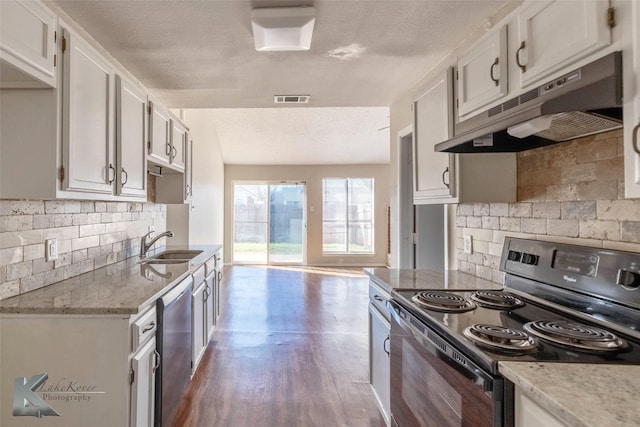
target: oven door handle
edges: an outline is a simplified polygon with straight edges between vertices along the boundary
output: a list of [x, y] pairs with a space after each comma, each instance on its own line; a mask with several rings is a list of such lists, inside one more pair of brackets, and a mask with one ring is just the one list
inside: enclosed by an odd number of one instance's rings
[[395, 301], [391, 300], [387, 303], [391, 309], [390, 312], [393, 319], [405, 332], [409, 334], [421, 344], [424, 348], [457, 371], [477, 384], [482, 385], [487, 395], [493, 396], [495, 391], [499, 393], [499, 389], [494, 389], [495, 379], [486, 373], [476, 364], [468, 358], [464, 356], [447, 343], [428, 327], [424, 325], [425, 329], [433, 333], [434, 337], [437, 341], [427, 335], [402, 317], [400, 313], [404, 312], [409, 316], [414, 317], [402, 308]]

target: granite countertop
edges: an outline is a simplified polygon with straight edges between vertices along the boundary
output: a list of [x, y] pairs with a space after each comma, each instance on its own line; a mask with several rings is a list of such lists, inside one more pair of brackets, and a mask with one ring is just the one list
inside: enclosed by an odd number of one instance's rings
[[30, 292], [0, 301], [0, 313], [29, 314], [136, 314], [142, 311], [167, 291], [169, 287], [185, 277], [217, 252], [222, 247], [218, 245], [169, 245], [157, 249], [149, 254], [158, 253], [164, 250], [202, 250], [203, 252], [187, 262], [174, 264], [140, 264], [137, 256], [89, 272]]
[[499, 371], [531, 398], [556, 417], [572, 427], [637, 426], [640, 421], [640, 406], [637, 401], [640, 391], [640, 366], [622, 365], [511, 362], [499, 362]]
[[504, 287], [503, 285], [455, 270], [427, 270], [372, 268], [368, 268], [363, 270], [373, 281], [389, 293], [394, 289], [423, 289], [438, 290], [442, 289], [457, 290], [500, 289]]

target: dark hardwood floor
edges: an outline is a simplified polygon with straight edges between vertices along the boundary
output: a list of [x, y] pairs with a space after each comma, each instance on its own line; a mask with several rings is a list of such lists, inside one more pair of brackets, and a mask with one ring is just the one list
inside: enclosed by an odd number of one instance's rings
[[177, 413], [173, 426], [279, 426], [332, 426], [385, 426], [368, 383], [368, 328], [367, 324], [368, 280], [359, 269], [308, 269], [301, 267], [269, 267], [236, 266], [225, 268], [222, 286], [222, 314], [210, 343]]

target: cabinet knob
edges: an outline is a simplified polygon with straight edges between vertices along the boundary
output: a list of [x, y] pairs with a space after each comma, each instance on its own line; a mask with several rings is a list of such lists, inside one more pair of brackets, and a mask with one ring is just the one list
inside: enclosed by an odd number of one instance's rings
[[522, 41], [519, 48], [517, 49], [516, 54], [516, 63], [523, 73], [527, 72], [526, 71], [526, 65], [521, 64], [520, 56], [520, 52], [525, 49], [526, 45], [525, 41]]
[[626, 270], [622, 269], [619, 269], [617, 275], [616, 284], [621, 286], [626, 289], [630, 290], [634, 290], [640, 288], [640, 273]]
[[499, 79], [496, 79], [494, 76], [494, 70], [495, 66], [499, 65], [499, 59], [500, 58], [496, 57], [494, 63], [491, 65], [490, 70], [490, 76], [491, 80], [495, 83], [495, 86], [499, 86]]

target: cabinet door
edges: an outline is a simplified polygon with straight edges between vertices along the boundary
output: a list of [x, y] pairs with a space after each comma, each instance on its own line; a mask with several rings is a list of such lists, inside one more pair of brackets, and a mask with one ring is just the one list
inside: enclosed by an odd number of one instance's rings
[[507, 27], [503, 26], [499, 31], [491, 34], [477, 44], [466, 54], [458, 58], [457, 72], [458, 86], [458, 113], [459, 117], [470, 115], [475, 112], [480, 112], [482, 107], [505, 96], [507, 92]]
[[625, 66], [624, 94], [625, 102], [623, 111], [624, 117], [624, 131], [625, 197], [630, 198], [640, 198], [640, 2], [635, 1], [631, 3], [632, 24], [628, 31], [628, 50], [624, 51], [626, 65]]
[[171, 120], [168, 112], [162, 109], [156, 102], [149, 100], [149, 131], [148, 154], [148, 160], [161, 165], [169, 165], [169, 161], [171, 152]]
[[184, 200], [186, 204], [192, 200], [193, 192], [193, 140], [188, 132], [186, 135], [185, 148], [185, 154], [184, 177]]
[[201, 357], [206, 347], [206, 320], [205, 316], [206, 298], [206, 287], [204, 281], [192, 294], [192, 372], [195, 372]]
[[63, 163], [65, 169], [63, 183], [64, 190], [112, 194], [116, 173], [113, 156], [114, 138], [113, 125], [114, 73], [111, 64], [76, 34], [65, 29], [63, 44], [66, 48], [63, 52], [64, 59], [63, 76]]
[[560, 420], [526, 395], [517, 387], [514, 394], [514, 409], [515, 427], [537, 427], [541, 426], [548, 427], [567, 427], [567, 424]]
[[174, 167], [177, 170], [183, 171], [185, 166], [186, 150], [186, 140], [187, 132], [185, 127], [179, 121], [171, 119], [171, 145], [170, 162]]
[[390, 325], [388, 321], [384, 318], [371, 303], [369, 306], [369, 353], [370, 383], [376, 397], [378, 404], [388, 426], [390, 418], [390, 356], [389, 352], [390, 346], [389, 341]]
[[413, 162], [414, 200], [414, 204], [437, 203], [443, 203], [443, 199], [451, 199], [456, 193], [454, 154], [434, 152], [435, 145], [449, 138], [452, 133], [453, 121], [453, 106], [452, 73], [454, 69], [450, 68], [414, 98], [414, 119]]
[[1, 88], [23, 88], [45, 86], [56, 87], [56, 78], [54, 58], [55, 52], [55, 45], [56, 15], [39, 2], [28, 1], [4, 0], [0, 3], [0, 74]]
[[206, 329], [207, 343], [211, 339], [216, 322], [216, 299], [217, 299], [215, 283], [216, 274], [215, 269], [206, 279], [206, 291], [208, 295], [206, 302]]
[[117, 181], [117, 195], [128, 196], [141, 196], [146, 198], [147, 193], [146, 184], [146, 166], [145, 151], [147, 122], [146, 124], [147, 110], [147, 98], [145, 93], [134, 85], [116, 75], [117, 94], [116, 121]]
[[133, 372], [133, 381], [131, 385], [130, 418], [130, 423], [131, 427], [150, 427], [154, 426], [155, 372], [159, 365], [159, 355], [156, 350], [156, 338], [152, 338], [132, 357], [131, 368]]
[[514, 46], [514, 65], [520, 67], [520, 87], [526, 87], [594, 52], [611, 43], [611, 32], [608, 25], [607, 12], [609, 5], [607, 1], [573, 1], [555, 0], [553, 1], [537, 1], [529, 3], [518, 16], [518, 26], [519, 40]]

